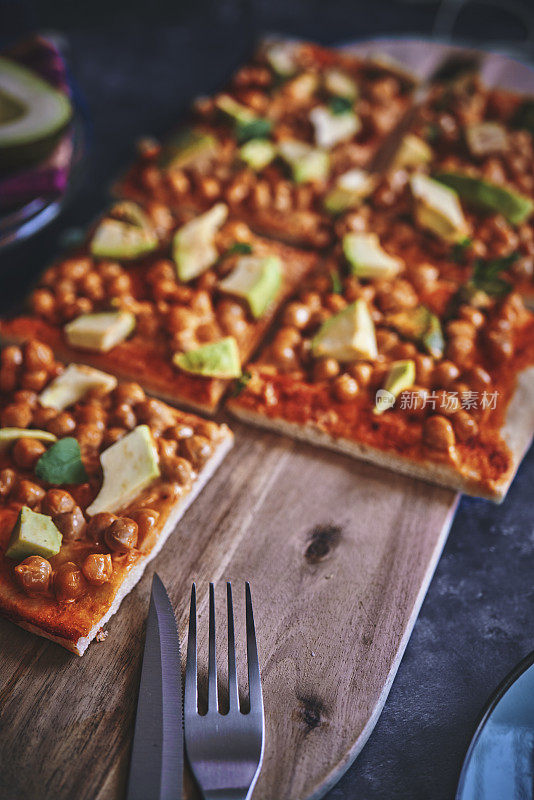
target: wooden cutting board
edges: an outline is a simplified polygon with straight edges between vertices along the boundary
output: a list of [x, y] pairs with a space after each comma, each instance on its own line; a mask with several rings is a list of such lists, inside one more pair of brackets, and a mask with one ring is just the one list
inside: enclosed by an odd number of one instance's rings
[[[207, 581], [216, 580], [220, 611], [220, 654], [225, 654], [224, 580], [233, 581], [240, 653], [244, 653], [244, 579], [251, 582], [262, 668], [266, 714], [266, 748], [263, 768], [253, 800], [302, 800], [319, 797], [337, 781], [365, 743], [381, 711], [447, 535], [457, 500], [455, 494], [369, 465], [232, 423], [236, 436], [235, 447], [110, 624], [107, 641], [93, 644], [81, 659], [4, 621], [0, 621], [0, 796], [4, 800], [98, 800], [122, 798], [125, 788], [152, 572], [156, 569], [165, 582], [176, 610], [184, 648], [191, 582], [196, 579], [200, 598], [200, 664], [207, 664]], [[223, 656], [220, 669], [222, 679], [227, 674]], [[244, 684], [244, 657], [239, 670]]]

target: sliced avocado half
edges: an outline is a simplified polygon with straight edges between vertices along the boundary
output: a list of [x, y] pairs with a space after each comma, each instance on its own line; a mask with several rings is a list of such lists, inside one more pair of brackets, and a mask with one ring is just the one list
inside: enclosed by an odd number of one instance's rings
[[312, 181], [322, 181], [328, 176], [329, 168], [329, 156], [324, 150], [313, 147], [307, 143], [295, 140], [287, 140], [280, 143], [278, 147], [281, 158], [287, 163], [291, 170], [293, 179], [297, 183], [302, 183]]
[[221, 378], [236, 378], [241, 376], [241, 370], [240, 357], [236, 340], [232, 335], [215, 342], [206, 344], [184, 353], [176, 353], [173, 357], [174, 364], [184, 371], [201, 376]]
[[404, 337], [422, 345], [433, 358], [442, 358], [445, 345], [444, 338], [439, 318], [424, 305], [420, 305], [414, 308], [398, 312], [386, 317], [386, 322], [394, 328]]
[[360, 119], [356, 114], [349, 110], [344, 113], [335, 113], [326, 106], [317, 106], [310, 111], [309, 117], [314, 127], [315, 135], [315, 142], [318, 147], [328, 150], [334, 147], [341, 142], [347, 141], [351, 139], [361, 130], [362, 124]]
[[238, 259], [235, 267], [230, 274], [219, 283], [219, 289], [223, 292], [242, 298], [246, 301], [254, 318], [259, 319], [269, 307], [279, 292], [282, 281], [282, 268], [280, 259], [276, 256], [259, 257], [255, 256], [244, 256]]
[[107, 352], [129, 336], [135, 328], [136, 322], [135, 316], [130, 311], [117, 311], [90, 313], [81, 315], [65, 325], [64, 330], [67, 341], [71, 346], [86, 350], [101, 352]]
[[66, 95], [58, 91], [32, 71], [7, 58], [0, 58], [0, 166], [10, 168], [34, 161], [44, 157], [53, 148], [61, 132], [70, 120], [72, 112], [71, 103]]
[[275, 145], [267, 139], [253, 138], [240, 147], [239, 152], [241, 159], [247, 163], [254, 171], [260, 171], [270, 163], [277, 156], [277, 150]]
[[381, 246], [377, 233], [362, 233], [352, 232], [344, 235], [342, 242], [344, 254], [350, 265], [352, 273], [359, 278], [388, 279], [395, 277], [403, 267], [402, 260], [389, 255]]
[[166, 141], [158, 158], [158, 165], [163, 169], [179, 169], [210, 157], [215, 154], [218, 147], [217, 139], [209, 133], [193, 128], [188, 128], [179, 132]]
[[366, 303], [363, 299], [358, 299], [341, 311], [326, 320], [312, 340], [312, 355], [317, 358], [322, 357], [331, 357], [343, 362], [350, 362], [358, 359], [375, 360], [377, 356], [377, 345], [374, 325]]
[[62, 541], [62, 535], [49, 516], [33, 511], [26, 506], [22, 506], [13, 529], [7, 550], [5, 554], [10, 559], [21, 561], [30, 556], [35, 555], [49, 558], [59, 553]]
[[77, 402], [85, 396], [88, 391], [95, 389], [101, 389], [106, 392], [112, 391], [117, 386], [117, 379], [112, 375], [88, 366], [76, 364], [69, 364], [66, 369], [51, 382], [39, 395], [39, 400], [42, 406], [50, 407], [60, 411]]
[[228, 215], [228, 207], [222, 203], [218, 203], [208, 211], [194, 218], [181, 227], [174, 235], [172, 249], [179, 280], [186, 282], [196, 278], [209, 268], [218, 259], [219, 255], [214, 243], [216, 233], [226, 220]]
[[531, 199], [515, 191], [463, 173], [451, 172], [440, 172], [435, 175], [436, 180], [454, 190], [461, 198], [475, 206], [502, 214], [514, 225], [518, 225], [525, 221], [531, 214], [534, 208], [534, 204]]
[[142, 257], [158, 247], [158, 238], [148, 217], [139, 205], [130, 201], [123, 201], [113, 206], [109, 213], [98, 225], [92, 237], [90, 244], [90, 250], [92, 255], [99, 258], [108, 258], [120, 260], [132, 260]]
[[464, 240], [468, 233], [468, 227], [459, 200], [457, 192], [451, 187], [422, 173], [415, 173], [410, 180], [410, 186], [414, 199], [416, 220], [421, 227], [428, 230], [447, 242], [455, 243]]
[[[383, 389], [394, 398], [398, 397], [402, 392], [414, 385], [416, 374], [415, 362], [410, 359], [393, 362], [385, 378]], [[383, 397], [377, 392], [377, 401], [373, 413], [379, 416], [394, 404], [391, 402], [383, 402]], [[386, 400], [390, 399], [386, 394]]]

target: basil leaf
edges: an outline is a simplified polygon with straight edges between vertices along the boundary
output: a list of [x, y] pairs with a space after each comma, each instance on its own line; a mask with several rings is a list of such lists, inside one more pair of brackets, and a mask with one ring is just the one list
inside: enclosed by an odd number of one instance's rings
[[234, 385], [232, 389], [231, 396], [235, 397], [239, 396], [246, 387], [251, 379], [252, 375], [249, 371], [244, 371], [240, 377], [235, 380]]
[[341, 295], [343, 292], [343, 285], [339, 273], [335, 270], [331, 270], [330, 275], [332, 287], [332, 293]]
[[249, 122], [237, 123], [236, 126], [236, 132], [239, 143], [242, 143], [255, 138], [267, 138], [271, 132], [272, 126], [272, 121], [264, 118], [257, 118]]
[[461, 241], [454, 244], [451, 253], [451, 259], [456, 263], [460, 264], [465, 262], [466, 255], [468, 250], [472, 244], [472, 240], [468, 237], [467, 237]]
[[479, 259], [475, 262], [471, 283], [476, 288], [486, 292], [489, 295], [495, 297], [503, 297], [511, 291], [512, 287], [510, 283], [500, 277], [500, 273], [508, 268], [516, 261], [519, 255], [516, 251], [508, 256], [489, 260]]
[[56, 485], [73, 484], [79, 484], [87, 481], [87, 475], [81, 459], [80, 448], [77, 440], [72, 437], [66, 437], [53, 444], [38, 460], [35, 469], [35, 475], [48, 483]]
[[350, 98], [346, 97], [337, 96], [330, 99], [329, 104], [329, 108], [333, 115], [339, 115], [353, 111], [353, 102]]
[[231, 247], [226, 251], [226, 255], [243, 254], [248, 254], [252, 253], [252, 247], [249, 243], [245, 242], [236, 242], [231, 245]]

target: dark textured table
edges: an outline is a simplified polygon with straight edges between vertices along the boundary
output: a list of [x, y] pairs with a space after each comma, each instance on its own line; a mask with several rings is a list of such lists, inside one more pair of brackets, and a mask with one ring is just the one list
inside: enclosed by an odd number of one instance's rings
[[[484, 702], [505, 674], [531, 649], [534, 638], [534, 616], [532, 612], [534, 557], [534, 516], [533, 512], [534, 450], [530, 451], [502, 507], [470, 499], [462, 499], [445, 549], [380, 720], [363, 751], [336, 788], [329, 793], [328, 800], [444, 800], [452, 798], [463, 757]], [[428, 30], [432, 18], [431, 7], [409, 6], [402, 10], [390, 3], [365, 4], [365, 26], [356, 24], [356, 3], [293, 3], [289, 12], [281, 2], [258, 4], [253, 13], [238, 3], [220, 3], [216, 13], [201, 1], [206, 17], [198, 14], [187, 23], [173, 20], [166, 26], [125, 11], [110, 15], [91, 27], [81, 27], [63, 3], [55, 4], [65, 12], [73, 72], [88, 104], [94, 124], [94, 145], [86, 180], [73, 204], [52, 227], [24, 246], [0, 257], [0, 303], [4, 311], [18, 301], [46, 262], [52, 258], [66, 229], [87, 223], [106, 203], [106, 188], [132, 156], [134, 139], [144, 133], [161, 133], [170, 128], [191, 96], [214, 89], [249, 51], [253, 37], [261, 30], [282, 29], [328, 42], [397, 28], [407, 32]], [[0, 12], [9, 11], [13, 31], [28, 25], [28, 13], [15, 12], [15, 3], [0, 3]], [[30, 24], [48, 22], [30, 16]], [[58, 27], [58, 13], [49, 18]]]

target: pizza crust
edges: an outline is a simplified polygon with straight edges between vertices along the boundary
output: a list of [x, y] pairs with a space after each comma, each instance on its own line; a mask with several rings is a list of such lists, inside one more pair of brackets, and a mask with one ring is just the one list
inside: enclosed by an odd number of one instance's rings
[[90, 643], [101, 629], [117, 611], [122, 601], [132, 590], [141, 578], [147, 565], [156, 557], [175, 528], [178, 522], [212, 476], [234, 444], [233, 435], [229, 429], [224, 439], [202, 469], [190, 492], [175, 505], [159, 535], [154, 547], [128, 574], [125, 580], [120, 586], [109, 609], [95, 624], [86, 636], [73, 640], [54, 635], [31, 623], [14, 619], [10, 620], [24, 629], [58, 644], [79, 656], [83, 655]]
[[243, 421], [287, 435], [302, 441], [327, 448], [430, 483], [435, 483], [474, 496], [498, 502], [503, 501], [522, 459], [531, 443], [534, 432], [534, 366], [520, 373], [515, 393], [507, 410], [506, 421], [501, 432], [512, 454], [512, 467], [490, 488], [482, 488], [478, 480], [460, 473], [451, 463], [440, 463], [429, 459], [417, 461], [393, 452], [383, 450], [345, 438], [337, 438], [315, 425], [307, 424], [303, 426], [280, 418], [273, 418], [241, 406], [238, 400], [229, 403], [228, 407], [232, 414]]

